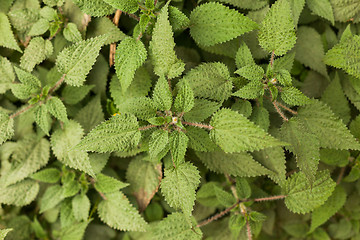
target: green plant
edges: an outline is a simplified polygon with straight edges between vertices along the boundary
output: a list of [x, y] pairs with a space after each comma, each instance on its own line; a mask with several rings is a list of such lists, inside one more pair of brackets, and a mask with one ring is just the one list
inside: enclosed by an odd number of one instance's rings
[[42, 0], [0, 0], [0, 205], [0, 239], [294, 239], [358, 239], [360, 219], [360, 142], [360, 36], [360, 2], [356, 0], [231, 0], [196, 1], [192, 0]]

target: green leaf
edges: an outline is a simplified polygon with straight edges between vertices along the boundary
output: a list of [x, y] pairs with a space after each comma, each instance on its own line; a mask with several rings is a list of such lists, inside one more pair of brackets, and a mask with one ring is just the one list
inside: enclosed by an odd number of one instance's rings
[[255, 62], [252, 56], [251, 52], [249, 48], [246, 44], [245, 42], [241, 42], [240, 46], [236, 54], [235, 62], [238, 69], [239, 68], [240, 68], [251, 65], [255, 65]]
[[360, 149], [360, 145], [351, 134], [347, 128], [333, 113], [328, 106], [323, 103], [319, 101], [313, 101], [313, 103], [305, 106], [299, 109], [298, 114], [299, 119], [306, 125], [308, 129], [312, 132], [319, 138], [321, 147], [339, 149]]
[[4, 143], [6, 140], [11, 139], [14, 134], [14, 122], [13, 118], [10, 118], [9, 115], [1, 111], [0, 112], [0, 145]]
[[46, 106], [49, 113], [50, 113], [59, 120], [63, 122], [67, 122], [68, 120], [67, 115], [66, 108], [62, 101], [57, 97], [52, 97], [46, 102]]
[[35, 36], [42, 35], [48, 30], [50, 25], [48, 20], [43, 18], [40, 18], [31, 28], [28, 34], [28, 36]]
[[47, 106], [44, 104], [42, 104], [37, 106], [34, 113], [35, 115], [35, 121], [45, 134], [49, 136], [49, 132], [51, 128], [48, 110]]
[[192, 126], [187, 126], [186, 129], [186, 136], [189, 138], [188, 147], [201, 152], [207, 152], [215, 150], [217, 147], [215, 143], [211, 140], [207, 130]]
[[177, 90], [178, 90], [175, 101], [174, 102], [174, 107], [177, 112], [185, 113], [191, 111], [191, 110], [194, 106], [194, 96], [193, 91], [190, 86], [188, 82], [185, 79], [177, 84]]
[[104, 121], [104, 113], [103, 113], [99, 94], [98, 96], [97, 96], [87, 103], [87, 105], [80, 110], [75, 117], [75, 120], [81, 124], [84, 129], [85, 133], [87, 133], [97, 125], [102, 122]]
[[138, 1], [136, 0], [104, 0], [105, 2], [109, 4], [113, 7], [127, 13], [134, 13], [138, 10], [139, 6], [138, 5]]
[[240, 177], [236, 178], [236, 192], [239, 198], [242, 199], [246, 199], [250, 198], [252, 191], [251, 192], [251, 187], [246, 178], [238, 178]]
[[53, 48], [52, 44], [49, 40], [45, 40], [41, 37], [37, 37], [30, 40], [29, 44], [26, 48], [23, 55], [20, 59], [20, 67], [28, 71], [28, 72], [32, 72], [32, 71], [36, 65], [41, 63], [42, 62], [47, 58], [51, 56], [53, 52]]
[[267, 4], [267, 2], [263, 0], [240, 0], [242, 1], [236, 0], [218, 0], [221, 2], [227, 3], [240, 8], [245, 9], [255, 10], [259, 9], [263, 7]]
[[96, 175], [96, 181], [94, 185], [95, 189], [99, 192], [104, 193], [111, 193], [116, 192], [123, 188], [127, 187], [130, 184], [122, 182], [112, 177], [100, 173]]
[[84, 133], [82, 128], [79, 123], [78, 123], [73, 120], [69, 120], [68, 123], [64, 124], [64, 128], [62, 129], [60, 128], [55, 131], [54, 132], [51, 137], [51, 143], [52, 149], [55, 155], [59, 161], [68, 166], [85, 172], [93, 176], [95, 175], [92, 168], [90, 164], [89, 157], [87, 153], [78, 149], [74, 149], [74, 146], [80, 142], [82, 137]]
[[9, 89], [10, 89], [12, 84], [15, 80], [15, 76], [13, 68], [11, 63], [7, 58], [3, 57], [0, 56], [0, 94], [6, 93], [5, 92]]
[[235, 197], [230, 193], [224, 190], [221, 187], [215, 186], [214, 187], [216, 197], [218, 200], [220, 204], [226, 207], [231, 207], [236, 201]]
[[165, 78], [166, 77], [160, 77], [158, 80], [153, 92], [153, 100], [155, 105], [158, 109], [163, 111], [170, 110], [170, 107], [171, 109], [173, 99], [172, 98], [172, 94], [169, 88], [169, 85]]
[[64, 29], [63, 32], [63, 36], [64, 34], [65, 39], [71, 42], [77, 42], [82, 41], [82, 37], [80, 32], [77, 27], [75, 23], [68, 23]]
[[114, 8], [110, 5], [105, 2], [106, 1], [100, 0], [75, 0], [73, 1], [81, 10], [81, 11], [89, 15], [96, 17], [104, 16], [112, 14], [114, 12]]
[[306, 3], [310, 10], [317, 15], [324, 18], [328, 20], [334, 25], [334, 16], [333, 12], [332, 7], [329, 0], [307, 0]]
[[195, 227], [196, 223], [195, 224], [195, 220], [192, 216], [189, 223], [189, 217], [181, 213], [176, 212], [169, 215], [164, 219], [152, 228], [153, 239], [162, 240], [181, 240], [185, 239], [190, 240], [202, 240], [202, 233], [199, 227]]
[[294, 25], [297, 26], [298, 24], [299, 19], [302, 12], [304, 8], [305, 4], [305, 0], [289, 0], [289, 3], [291, 7], [293, 20], [294, 20]]
[[359, 12], [360, 3], [356, 0], [330, 0], [330, 2], [333, 8], [334, 15], [335, 21], [346, 22], [350, 21], [351, 18], [358, 16]]
[[123, 40], [118, 44], [117, 49], [115, 53], [115, 63], [116, 73], [118, 78], [120, 82], [122, 91], [125, 92], [131, 84], [133, 80], [136, 71], [145, 61], [147, 57], [147, 52], [144, 44], [140, 41], [129, 37]]
[[252, 81], [246, 85], [239, 90], [232, 94], [233, 95], [241, 98], [248, 99], [255, 99], [263, 95], [264, 95], [264, 86], [262, 82], [260, 81]]
[[174, 130], [176, 131], [171, 132], [169, 138], [169, 142], [172, 160], [176, 167], [177, 166], [184, 162], [185, 154], [186, 152], [189, 139], [184, 132]]
[[46, 168], [46, 169], [39, 171], [35, 173], [30, 176], [32, 179], [47, 183], [55, 183], [59, 181], [61, 176], [61, 172], [58, 169], [54, 168]]
[[[324, 76], [328, 77], [326, 66], [323, 61], [324, 57], [324, 50], [323, 41], [320, 34], [313, 28], [304, 26], [298, 28], [297, 36], [298, 38], [297, 43], [295, 47], [296, 54], [295, 59], [306, 66], [318, 72]], [[306, 54], [310, 52], [312, 54]]]
[[20, 182], [9, 186], [7, 187], [1, 186], [0, 189], [0, 203], [11, 205], [20, 206], [24, 206], [30, 204], [36, 197], [39, 191], [39, 185], [36, 181], [28, 179], [25, 180]]
[[62, 98], [63, 98], [65, 103], [71, 105], [76, 104], [82, 100], [90, 91], [90, 90], [94, 88], [94, 85], [86, 85], [77, 87], [68, 85], [67, 85], [63, 88], [62, 93]]
[[271, 7], [262, 23], [260, 27], [258, 38], [259, 38], [259, 43], [262, 48], [268, 52], [274, 52], [275, 55], [280, 56], [284, 55], [291, 49], [292, 49], [296, 42], [295, 28], [291, 10], [289, 2], [286, 0], [277, 0]]
[[195, 98], [194, 101], [194, 107], [188, 112], [184, 114], [184, 118], [186, 121], [193, 122], [199, 122], [203, 121], [209, 117], [215, 112], [219, 109], [220, 105], [218, 102], [216, 102], [204, 99]]
[[260, 127], [266, 131], [268, 131], [270, 124], [270, 122], [269, 113], [267, 109], [263, 107], [254, 107], [250, 120]]
[[128, 36], [122, 32], [109, 18], [105, 17], [100, 17], [102, 18], [93, 18], [89, 24], [87, 32], [87, 38], [92, 38], [106, 34], [108, 34], [108, 37], [104, 44], [105, 45], [106, 45], [117, 42], [126, 38]]
[[0, 232], [0, 240], [4, 240], [7, 234], [13, 230], [12, 228], [9, 228], [5, 229], [1, 229]]
[[34, 138], [34, 136], [30, 136], [21, 140], [16, 143], [18, 145], [12, 155], [13, 163], [10, 169], [3, 174], [0, 179], [0, 185], [5, 187], [12, 184], [16, 183], [26, 178], [30, 175], [35, 172], [48, 163], [50, 155], [50, 145], [49, 141], [44, 138], [38, 139]]
[[278, 146], [282, 146], [283, 143], [269, 135], [262, 129], [257, 126], [239, 113], [232, 111], [228, 109], [222, 109], [213, 115], [210, 124], [213, 128], [210, 132], [211, 138], [226, 152], [231, 153], [233, 152], [250, 151], [258, 150], [270, 147]]
[[131, 205], [126, 197], [123, 193], [119, 192], [114, 192], [112, 193], [105, 194], [106, 200], [101, 201], [98, 207], [98, 213], [101, 220], [112, 228], [123, 231], [139, 231], [144, 232], [147, 224], [135, 208]]
[[311, 100], [301, 92], [301, 91], [294, 87], [283, 87], [281, 93], [281, 99], [287, 104], [294, 106], [294, 105], [301, 106], [311, 103]]
[[246, 153], [225, 153], [221, 151], [216, 151], [214, 152], [202, 152], [204, 153], [197, 152], [196, 154], [205, 165], [209, 169], [214, 172], [218, 173], [227, 174], [234, 176], [245, 177], [252, 177], [259, 176], [272, 173], [268, 169], [264, 168], [260, 163], [256, 162], [250, 154]]
[[38, 93], [40, 91], [41, 83], [39, 79], [30, 73], [27, 72], [19, 68], [15, 67], [15, 71], [17, 76], [19, 80], [22, 84], [13, 84], [11, 87], [13, 94], [17, 97], [21, 99], [26, 99], [32, 96], [32, 94]]
[[72, 207], [74, 216], [77, 221], [81, 221], [81, 220], [85, 221], [88, 219], [90, 207], [90, 201], [88, 197], [84, 194], [77, 194], [72, 200]]
[[280, 84], [284, 86], [289, 87], [292, 85], [292, 81], [291, 74], [286, 70], [282, 69], [280, 70], [276, 73], [276, 77], [277, 81], [279, 81]]
[[293, 118], [286, 122], [282, 126], [279, 134], [283, 140], [291, 144], [292, 145], [285, 147], [289, 150], [295, 154], [296, 156], [297, 165], [309, 181], [311, 183], [314, 181], [317, 168], [320, 158], [320, 154], [319, 150], [320, 146], [317, 136], [312, 133], [298, 118]]
[[130, 188], [132, 193], [136, 198], [138, 204], [141, 211], [145, 210], [148, 205], [155, 194], [158, 190], [160, 183], [162, 179], [162, 169], [161, 164], [156, 163], [147, 161], [141, 157], [137, 157], [131, 161], [127, 169], [126, 176], [127, 181], [130, 183]]
[[252, 112], [252, 104], [247, 100], [238, 100], [231, 106], [231, 110], [236, 111], [244, 116], [248, 118], [251, 116]]
[[89, 222], [85, 221], [86, 222], [81, 222], [73, 224], [61, 229], [61, 239], [66, 239], [79, 240], [83, 239], [84, 234]]
[[320, 149], [320, 160], [324, 163], [335, 166], [344, 167], [349, 163], [350, 152], [347, 150], [338, 150], [325, 148], [321, 148], [323, 149]]
[[190, 23], [190, 21], [188, 17], [180, 10], [178, 8], [173, 6], [169, 6], [169, 20], [172, 27], [172, 29], [175, 33], [177, 31], [181, 31], [189, 27]]
[[168, 19], [169, 14], [168, 11], [168, 2], [161, 10], [156, 22], [153, 32], [152, 39], [150, 43], [150, 56], [151, 56], [155, 74], [161, 77], [166, 77], [170, 79], [174, 78], [180, 75], [184, 70], [185, 65], [182, 61], [178, 59], [174, 50], [175, 44], [173, 36], [172, 28]]
[[181, 209], [186, 216], [190, 216], [193, 209], [195, 198], [195, 192], [200, 182], [200, 177], [199, 172], [195, 166], [188, 162], [180, 164], [175, 168], [165, 169], [164, 176], [165, 176], [161, 183], [161, 191], [165, 198], [168, 204], [172, 207], [176, 209]]
[[[234, 9], [231, 9], [219, 3], [205, 3], [197, 7], [191, 12], [190, 19], [190, 33], [194, 40], [200, 45], [206, 46], [210, 46], [228, 41], [233, 39], [243, 34], [251, 31], [257, 28], [257, 24], [247, 17], [240, 13]], [[212, 13], [216, 12], [216, 14]]]
[[314, 210], [312, 214], [311, 221], [311, 226], [309, 232], [310, 233], [323, 224], [332, 216], [338, 212], [343, 206], [345, 203], [346, 199], [346, 195], [347, 195], [344, 189], [339, 184], [335, 189], [331, 195], [324, 204]]
[[5, 13], [1, 12], [0, 13], [0, 46], [15, 50], [22, 52], [15, 39], [13, 34], [9, 20]]
[[311, 186], [306, 180], [306, 176], [302, 172], [294, 173], [286, 182], [283, 190], [285, 195], [287, 195], [285, 199], [285, 203], [288, 209], [293, 212], [303, 214], [307, 213], [315, 209], [323, 204], [329, 197], [332, 193], [335, 188], [336, 184], [331, 178], [328, 171], [318, 171], [315, 177], [315, 180]]
[[65, 78], [65, 82], [70, 85], [75, 86], [80, 86], [84, 83], [86, 76], [90, 71], [98, 56], [101, 48], [107, 38], [107, 35], [103, 35], [101, 36], [78, 42], [68, 47], [61, 51], [57, 57], [56, 61], [56, 65], [60, 73], [66, 74]]
[[[151, 134], [151, 138], [149, 144], [149, 150], [150, 158], [156, 160], [158, 160], [162, 158], [167, 153], [168, 149], [167, 147], [169, 142], [169, 135], [168, 131], [160, 129], [158, 129]], [[166, 152], [164, 151], [165, 149], [166, 151]]]
[[349, 74], [354, 76], [360, 79], [360, 74], [359, 70], [360, 66], [360, 58], [359, 60], [360, 52], [360, 36], [355, 35], [355, 36], [347, 38], [336, 45], [326, 53], [324, 60], [325, 63], [336, 68], [340, 68]]
[[77, 148], [82, 150], [99, 152], [100, 153], [116, 151], [125, 151], [130, 149], [134, 147], [139, 143], [141, 136], [139, 129], [138, 131], [139, 126], [136, 117], [128, 114], [120, 114], [112, 117], [108, 120], [100, 124], [96, 127], [79, 143]]
[[223, 101], [229, 97], [231, 93], [232, 87], [232, 83], [230, 79], [230, 74], [228, 69], [226, 65], [222, 63], [218, 62], [212, 63], [204, 63], [188, 72], [183, 79], [187, 81], [193, 90], [195, 97], [205, 98], [210, 100]]
[[263, 68], [259, 66], [254, 64], [255, 65], [249, 65], [242, 67], [235, 72], [237, 74], [251, 81], [257, 81], [261, 80], [264, 76], [264, 72]]

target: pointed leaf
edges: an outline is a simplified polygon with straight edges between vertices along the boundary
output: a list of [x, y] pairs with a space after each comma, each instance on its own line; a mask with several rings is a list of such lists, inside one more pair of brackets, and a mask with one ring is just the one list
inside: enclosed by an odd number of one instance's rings
[[99, 192], [104, 193], [111, 193], [116, 192], [123, 188], [127, 187], [130, 184], [122, 182], [112, 177], [100, 173], [96, 175], [96, 181], [94, 185], [95, 189]]
[[158, 160], [159, 158], [159, 154], [164, 155], [168, 152], [166, 150], [166, 153], [162, 154], [169, 142], [169, 135], [168, 131], [162, 130], [163, 129], [158, 129], [152, 133], [151, 138], [149, 144], [149, 150], [150, 158], [156, 160], [154, 159]]
[[184, 114], [184, 118], [186, 121], [193, 122], [201, 122], [208, 118], [209, 117], [220, 108], [220, 104], [217, 102], [212, 101], [204, 99], [195, 98], [194, 101], [194, 107], [188, 112]]
[[7, 58], [0, 56], [0, 94], [2, 94], [6, 92], [7, 90], [11, 88], [12, 82], [16, 81], [15, 80], [15, 76], [13, 68], [10, 61]]
[[22, 52], [15, 39], [13, 34], [9, 20], [5, 13], [1, 12], [0, 13], [0, 46], [16, 50], [20, 52]]
[[49, 187], [45, 190], [44, 194], [41, 199], [40, 204], [40, 213], [42, 213], [54, 207], [58, 204], [64, 199], [63, 194], [63, 190], [61, 186], [59, 185], [54, 185]]
[[61, 176], [61, 172], [58, 169], [54, 168], [46, 168], [46, 169], [39, 171], [31, 175], [31, 177], [32, 179], [47, 183], [55, 183], [59, 181]]
[[0, 189], [0, 203], [11, 205], [20, 206], [24, 206], [30, 204], [36, 197], [39, 191], [40, 186], [37, 182], [33, 180], [28, 179], [12, 185], [11, 185], [7, 187], [1, 186]]
[[333, 12], [332, 7], [329, 0], [307, 0], [306, 3], [310, 10], [317, 15], [324, 18], [328, 20], [334, 25], [334, 16]]
[[301, 106], [305, 105], [311, 102], [309, 98], [302, 93], [301, 91], [294, 87], [283, 87], [281, 93], [281, 99], [287, 104], [294, 106], [294, 105]]
[[184, 112], [182, 113], [189, 112], [194, 106], [194, 95], [192, 90], [189, 84], [185, 79], [177, 84], [178, 92], [176, 98], [174, 102], [174, 107], [177, 112]]
[[35, 115], [35, 121], [41, 129], [47, 135], [49, 135], [49, 133], [51, 126], [49, 122], [50, 118], [49, 120], [50, 115], [49, 115], [47, 106], [44, 104], [42, 104], [36, 108], [34, 113]]
[[88, 197], [84, 194], [79, 194], [73, 198], [72, 201], [72, 207], [74, 216], [76, 220], [81, 221], [81, 220], [85, 221], [88, 219], [90, 207], [90, 201]]
[[250, 65], [255, 65], [255, 62], [252, 56], [251, 52], [249, 48], [246, 44], [245, 42], [241, 42], [240, 46], [236, 54], [236, 56], [235, 60], [237, 68], [241, 68]]
[[80, 110], [75, 117], [75, 120], [81, 124], [84, 129], [85, 132], [87, 133], [97, 125], [104, 121], [104, 115], [102, 109], [100, 98], [99, 94], [98, 96], [97, 96], [87, 103], [87, 105]]
[[63, 122], [67, 122], [68, 120], [67, 115], [66, 108], [62, 101], [57, 97], [51, 97], [46, 103], [47, 109], [49, 113], [50, 113], [59, 120]]
[[172, 133], [171, 131], [169, 138], [169, 142], [171, 154], [172, 159], [176, 167], [177, 166], [180, 165], [179, 164], [184, 162], [184, 159], [187, 148], [188, 142], [189, 140], [185, 133], [181, 131], [173, 131]]
[[29, 44], [26, 48], [23, 55], [20, 60], [20, 67], [30, 72], [33, 70], [36, 65], [42, 62], [47, 58], [52, 55], [53, 51], [53, 47], [51, 42], [49, 40], [45, 40], [41, 37], [37, 37], [30, 40]]
[[64, 34], [65, 39], [71, 42], [78, 42], [82, 40], [82, 37], [80, 32], [77, 27], [75, 23], [68, 23], [64, 29], [63, 32], [63, 36]]
[[111, 5], [111, 6], [124, 12], [131, 13], [133, 13], [137, 11], [139, 7], [138, 5], [138, 1], [136, 0], [103, 0], [107, 3]]
[[263, 68], [255, 64], [251, 64], [253, 65], [247, 65], [238, 69], [235, 73], [251, 81], [257, 81], [261, 80], [264, 76], [264, 72]]
[[167, 111], [165, 110], [170, 110], [170, 109], [172, 105], [172, 96], [171, 92], [169, 88], [169, 85], [165, 78], [166, 77], [160, 77], [158, 80], [153, 93], [153, 98], [155, 106], [160, 110]]
[[8, 114], [4, 113], [5, 112], [0, 111], [0, 145], [4, 143], [6, 140], [11, 139], [14, 134], [14, 122], [13, 118], [10, 119]]

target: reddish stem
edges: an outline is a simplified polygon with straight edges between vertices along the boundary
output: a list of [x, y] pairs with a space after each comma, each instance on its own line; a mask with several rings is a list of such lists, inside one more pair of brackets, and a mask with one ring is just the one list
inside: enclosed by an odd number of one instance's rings
[[188, 122], [182, 121], [182, 124], [190, 126], [192, 126], [200, 128], [205, 128], [210, 130], [214, 129], [214, 127], [210, 125], [203, 124], [197, 123]]
[[252, 200], [255, 202], [267, 201], [274, 200], [284, 199], [286, 196], [287, 195], [279, 195], [277, 196], [267, 197], [263, 198], [259, 198]]
[[201, 227], [206, 225], [222, 217], [223, 216], [228, 213], [239, 204], [239, 202], [238, 200], [235, 204], [221, 212], [211, 217], [206, 220], [205, 220], [197, 225], [196, 227]]
[[150, 129], [156, 127], [155, 125], [149, 125], [145, 126], [138, 128], [139, 131], [142, 131]]

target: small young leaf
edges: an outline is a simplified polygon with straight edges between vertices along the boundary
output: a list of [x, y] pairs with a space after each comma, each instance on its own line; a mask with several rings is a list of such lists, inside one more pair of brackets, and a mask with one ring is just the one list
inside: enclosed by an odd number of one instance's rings
[[153, 98], [155, 106], [160, 110], [166, 111], [171, 109], [173, 99], [172, 98], [172, 94], [169, 88], [169, 85], [165, 78], [166, 77], [160, 77], [158, 80], [153, 93]]
[[241, 42], [240, 46], [236, 54], [236, 56], [235, 60], [237, 68], [241, 68], [250, 65], [255, 65], [255, 62], [252, 56], [251, 52], [249, 48], [246, 44], [245, 42]]
[[236, 190], [237, 194], [240, 199], [248, 199], [251, 195], [251, 188], [248, 182], [245, 178], [236, 178]]
[[184, 118], [186, 121], [193, 122], [199, 122], [203, 121], [209, 117], [215, 112], [219, 109], [220, 105], [218, 102], [216, 102], [204, 99], [195, 98], [194, 101], [194, 107], [188, 112], [184, 114]]
[[63, 103], [59, 98], [55, 97], [51, 97], [46, 103], [46, 105], [48, 112], [58, 119], [63, 122], [67, 122], [68, 120], [67, 115], [66, 108]]
[[74, 216], [76, 220], [81, 221], [81, 220], [85, 221], [88, 219], [90, 207], [90, 201], [88, 197], [84, 194], [77, 194], [72, 200], [72, 207]]
[[174, 107], [177, 112], [180, 112], [185, 113], [191, 111], [191, 110], [194, 106], [194, 95], [192, 90], [189, 84], [185, 79], [177, 84], [178, 92], [176, 98], [174, 102]]
[[111, 193], [116, 192], [123, 188], [127, 187], [129, 184], [122, 182], [112, 177], [100, 173], [96, 175], [96, 181], [94, 185], [95, 189], [99, 192], [104, 193]]
[[64, 34], [65, 39], [71, 42], [78, 42], [82, 40], [81, 34], [78, 29], [76, 25], [77, 24], [72, 23], [68, 23], [66, 27], [65, 27], [63, 31], [63, 36]]
[[169, 140], [170, 149], [173, 162], [176, 165], [174, 166], [178, 166], [179, 164], [184, 162], [184, 159], [187, 148], [188, 142], [189, 140], [185, 133], [181, 131], [174, 131], [170, 133]]
[[54, 168], [46, 168], [46, 169], [39, 171], [31, 175], [31, 177], [32, 179], [47, 183], [55, 183], [59, 181], [61, 176], [61, 172], [58, 169]]
[[190, 26], [190, 21], [188, 17], [181, 11], [176, 7], [172, 6], [169, 6], [169, 20], [171, 25], [174, 32], [181, 31], [185, 29]]
[[43, 18], [40, 18], [31, 28], [28, 34], [30, 36], [36, 36], [44, 34], [49, 28], [49, 21]]
[[13, 230], [12, 228], [9, 228], [5, 229], [1, 229], [0, 232], [0, 240], [4, 240], [7, 234]]
[[98, 96], [97, 96], [90, 101], [89, 101], [87, 105], [80, 110], [75, 117], [75, 120], [81, 124], [84, 129], [85, 133], [87, 133], [97, 125], [104, 121], [104, 113], [103, 113], [99, 94]]
[[36, 108], [34, 113], [35, 115], [35, 121], [44, 132], [47, 135], [49, 135], [49, 133], [51, 126], [49, 122], [49, 115], [47, 106], [44, 104], [42, 104]]
[[49, 40], [45, 40], [41, 37], [37, 37], [30, 40], [29, 44], [25, 50], [23, 55], [20, 60], [20, 67], [28, 71], [28, 72], [32, 72], [32, 71], [36, 65], [42, 62], [47, 58], [52, 55], [53, 51], [53, 47], [51, 42]]
[[2, 94], [6, 92], [7, 90], [11, 88], [12, 82], [16, 81], [15, 80], [15, 76], [13, 68], [11, 63], [7, 58], [3, 57], [0, 56], [0, 94]]
[[264, 86], [262, 82], [260, 81], [252, 81], [246, 85], [239, 90], [232, 94], [233, 95], [241, 98], [248, 99], [255, 99], [263, 95], [264, 95]]

